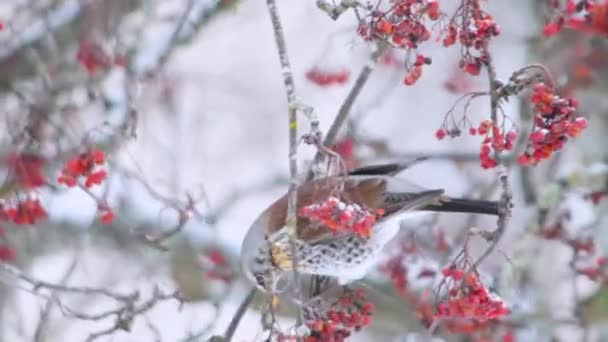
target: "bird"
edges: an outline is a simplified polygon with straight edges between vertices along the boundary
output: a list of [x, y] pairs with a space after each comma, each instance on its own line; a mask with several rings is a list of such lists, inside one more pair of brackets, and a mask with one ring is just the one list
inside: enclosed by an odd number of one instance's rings
[[[456, 212], [477, 214], [500, 215], [500, 204], [496, 201], [491, 201], [449, 197], [445, 195], [443, 189], [426, 189], [400, 178], [396, 175], [424, 159], [418, 158], [413, 161], [372, 165], [357, 168], [344, 175], [333, 175], [306, 181], [296, 187], [298, 213], [295, 238], [292, 246], [286, 226], [288, 199], [286, 194], [267, 207], [252, 223], [244, 238], [241, 248], [241, 268], [247, 279], [260, 290], [267, 293], [282, 292], [293, 279], [292, 249], [296, 252], [296, 268], [299, 274], [325, 276], [337, 278], [339, 283], [344, 285], [363, 278], [376, 263], [385, 245], [395, 237], [399, 230], [398, 222], [414, 211]], [[340, 202], [336, 206], [336, 211], [348, 207], [363, 210], [377, 215], [368, 234], [362, 235], [350, 230], [337, 230], [302, 215], [302, 210], [331, 198]]]

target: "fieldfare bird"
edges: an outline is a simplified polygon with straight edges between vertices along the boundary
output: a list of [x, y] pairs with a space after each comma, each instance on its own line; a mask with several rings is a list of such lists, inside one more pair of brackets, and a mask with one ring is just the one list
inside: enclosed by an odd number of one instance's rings
[[[301, 274], [317, 275], [335, 277], [343, 284], [363, 278], [379, 257], [384, 246], [399, 232], [399, 221], [414, 210], [421, 211], [454, 212], [499, 215], [499, 202], [447, 197], [443, 189], [427, 190], [394, 176], [414, 163], [406, 163], [369, 166], [356, 169], [346, 175], [330, 176], [309, 181], [297, 186], [297, 221], [295, 241], [296, 267]], [[243, 242], [241, 252], [241, 265], [244, 273], [261, 291], [277, 293], [280, 279], [291, 281], [292, 255], [286, 225], [288, 200], [286, 194], [264, 210], [251, 226]]]

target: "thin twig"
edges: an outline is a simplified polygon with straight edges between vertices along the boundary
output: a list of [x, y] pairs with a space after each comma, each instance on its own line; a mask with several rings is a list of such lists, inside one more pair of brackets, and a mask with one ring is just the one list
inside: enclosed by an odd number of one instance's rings
[[229, 342], [231, 341], [238, 326], [248, 307], [253, 300], [257, 291], [255, 288], [252, 288], [247, 295], [243, 300], [237, 310], [235, 314], [230, 322], [228, 327], [224, 336], [224, 342]]
[[[335, 142], [339, 132], [351, 111], [354, 104], [368, 80], [374, 68], [377, 59], [385, 50], [387, 46], [379, 46], [376, 51], [372, 54], [371, 61], [362, 68], [356, 80], [339, 109], [337, 115], [324, 138], [323, 145], [326, 147], [330, 147]], [[319, 162], [323, 155], [322, 151], [318, 151], [315, 156], [311, 165], [312, 166], [316, 165]], [[307, 180], [311, 180], [314, 176], [313, 167], [311, 167], [307, 175]]]
[[287, 51], [286, 43], [280, 18], [277, 8], [275, 0], [267, 0], [267, 6], [273, 28], [274, 36], [281, 68], [288, 103], [289, 129], [289, 158], [290, 180], [288, 195], [288, 203], [286, 225], [289, 241], [292, 259], [293, 286], [295, 299], [298, 303], [297, 307], [298, 311], [296, 324], [300, 327], [303, 323], [303, 314], [301, 305], [302, 299], [302, 294], [300, 276], [298, 270], [298, 259], [296, 245], [297, 229], [297, 178], [298, 174], [297, 159], [297, 147], [298, 143], [297, 134], [297, 108], [295, 86]]
[[[46, 329], [47, 324], [50, 317], [51, 310], [55, 302], [52, 300], [48, 300], [41, 312], [40, 316], [40, 320], [37, 325], [34, 335], [33, 340], [37, 342], [41, 342], [45, 340], [43, 335]], [[65, 285], [76, 269], [79, 259], [75, 256], [59, 283], [61, 285]], [[55, 296], [51, 292], [50, 297]]]

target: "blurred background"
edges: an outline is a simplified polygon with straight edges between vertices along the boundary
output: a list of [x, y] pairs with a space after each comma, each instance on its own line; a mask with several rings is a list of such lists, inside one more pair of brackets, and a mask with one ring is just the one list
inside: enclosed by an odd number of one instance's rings
[[[287, 105], [271, 24], [265, 2], [229, 0], [4, 0], [0, 2], [0, 154], [4, 177], [0, 192], [5, 207], [25, 199], [39, 202], [47, 217], [27, 225], [2, 220], [0, 256], [11, 268], [0, 268], [0, 341], [202, 341], [224, 332], [249, 286], [240, 273], [237, 259], [244, 234], [260, 212], [285, 192], [289, 175]], [[512, 311], [510, 329], [516, 341], [601, 341], [608, 305], [600, 282], [573, 271], [573, 250], [566, 242], [543, 238], [547, 215], [568, 219], [562, 226], [575, 238], [596, 241], [590, 257], [599, 257], [606, 242], [603, 195], [606, 184], [606, 60], [606, 32], [569, 29], [550, 37], [542, 37], [542, 28], [552, 15], [543, 1], [481, 1], [502, 29], [490, 46], [499, 80], [507, 81], [514, 71], [532, 63], [542, 63], [550, 70], [563, 93], [580, 99], [579, 113], [590, 121], [587, 130], [557, 155], [533, 168], [508, 167], [514, 206], [508, 228], [493, 254], [480, 267]], [[449, 110], [464, 93], [488, 89], [485, 75], [472, 77], [459, 69], [460, 48], [446, 48], [432, 39], [418, 50], [433, 61], [414, 86], [404, 86], [403, 51], [389, 49], [379, 60], [356, 102], [334, 148], [352, 166], [425, 155], [432, 157], [401, 176], [428, 188], [444, 188], [449, 195], [498, 199], [497, 170], [479, 167], [480, 137], [466, 134], [458, 138], [438, 140], [435, 135]], [[361, 68], [368, 63], [372, 47], [357, 35], [357, 18], [350, 12], [333, 21], [311, 1], [278, 1], [299, 100], [314, 109], [324, 133], [329, 128]], [[355, 334], [352, 340], [422, 341], [424, 328], [381, 269], [364, 281], [376, 309], [372, 325]], [[415, 237], [431, 240], [440, 233], [456, 251], [467, 228], [493, 230], [496, 219], [458, 214], [440, 215], [421, 213], [419, 219], [404, 222], [402, 241]], [[67, 187], [56, 181], [66, 163], [90, 147], [104, 152], [106, 179], [96, 187]], [[265, 337], [260, 321], [261, 296], [253, 302], [235, 334], [234, 341], [262, 341]], [[124, 302], [106, 295], [44, 286], [37, 279], [68, 287], [106, 288], [119, 293], [139, 293], [135, 312], [108, 313]], [[526, 94], [501, 106], [506, 116], [522, 131], [531, 119]], [[20, 186], [16, 176], [24, 166], [41, 170], [45, 184], [34, 189]], [[465, 115], [475, 125], [489, 117], [489, 98], [474, 99]], [[413, 268], [439, 270], [448, 260], [419, 257], [406, 262]], [[316, 149], [302, 144], [298, 156], [300, 171], [308, 168]], [[475, 237], [470, 242], [471, 254], [478, 255], [488, 243]], [[186, 298], [185, 302], [158, 299], [176, 289]], [[278, 318], [286, 328], [293, 322], [289, 309]], [[473, 341], [472, 337], [444, 336], [436, 340]], [[457, 6], [450, 1], [439, 2], [447, 14]], [[453, 114], [460, 119], [465, 111], [461, 101]], [[304, 134], [309, 120], [301, 115], [299, 124]], [[114, 329], [121, 316], [128, 329]], [[104, 220], [103, 212], [110, 209], [114, 219]], [[410, 274], [413, 288], [417, 281], [425, 280]]]

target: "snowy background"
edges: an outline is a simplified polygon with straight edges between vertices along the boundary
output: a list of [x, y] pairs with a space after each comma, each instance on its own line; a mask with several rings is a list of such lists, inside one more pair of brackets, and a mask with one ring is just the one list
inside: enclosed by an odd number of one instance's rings
[[[264, 1], [244, 1], [211, 17], [196, 31], [186, 26], [177, 34], [192, 35], [187, 42], [174, 48], [162, 71], [133, 87], [133, 105], [139, 112], [136, 139], [125, 141], [110, 158], [116, 168], [134, 171], [160, 192], [183, 200], [185, 192], [204, 199], [198, 207], [203, 214], [227, 208], [212, 226], [204, 217], [194, 217], [187, 223], [184, 233], [197, 246], [220, 246], [235, 260], [244, 234], [259, 212], [285, 191], [288, 172], [288, 145], [286, 101], [268, 13]], [[110, 231], [103, 227], [89, 228], [96, 218], [96, 202], [79, 189], [43, 196], [53, 229], [67, 228], [69, 237], [34, 258], [27, 267], [30, 274], [51, 281], [59, 281], [77, 255], [78, 263], [68, 282], [72, 284], [105, 284], [115, 289], [150, 291], [155, 284], [167, 289], [174, 287], [176, 255], [184, 242], [174, 242], [167, 254], [150, 248], [126, 248], [115, 251], [104, 245], [104, 233], [129, 242], [128, 233], [140, 229], [153, 231], [170, 227], [177, 221], [176, 213], [154, 198], [140, 181], [113, 175], [110, 166], [108, 186], [98, 193], [108, 192], [109, 205], [117, 210], [117, 221]], [[371, 139], [383, 139], [394, 154], [478, 153], [480, 138], [467, 136], [439, 141], [433, 136], [450, 107], [460, 95], [448, 92], [443, 84], [458, 71], [459, 48], [446, 49], [433, 41], [420, 49], [434, 60], [414, 87], [402, 86], [403, 69], [379, 64], [355, 105], [351, 116], [358, 118], [359, 134]], [[299, 98], [316, 111], [325, 132], [371, 50], [355, 34], [355, 17], [347, 14], [335, 22], [316, 8], [313, 0], [277, 1], [284, 25]], [[223, 332], [246, 291], [243, 283], [228, 289], [211, 281], [204, 288], [204, 298], [230, 296], [218, 309], [208, 302], [190, 303], [181, 308], [174, 302], [160, 303], [134, 323], [131, 332], [117, 332], [108, 341], [186, 341], [188, 335], [203, 331], [206, 336]], [[502, 28], [502, 33], [491, 45], [499, 78], [507, 80], [512, 71], [532, 61], [525, 39], [540, 28], [531, 13], [531, 0], [491, 1], [488, 8]], [[440, 159], [421, 163], [403, 176], [427, 188], [445, 188], [449, 195], [474, 194], [494, 179], [495, 171], [482, 171], [477, 164]], [[30, 341], [44, 302], [26, 291], [12, 292], [4, 310], [18, 310], [3, 314], [0, 341]], [[99, 107], [89, 106], [93, 124], [104, 122], [97, 138], [104, 140], [125, 117], [124, 70], [114, 70], [101, 80], [101, 89], [117, 105], [104, 113]], [[144, 75], [158, 63], [158, 55], [175, 30], [169, 19], [148, 26], [137, 41], [140, 52], [133, 57], [134, 73]], [[46, 341], [82, 341], [92, 332], [106, 328], [112, 321], [86, 322], [64, 319], [59, 312], [52, 312]], [[515, 207], [513, 220], [499, 248], [511, 257], [510, 242], [521, 231], [526, 215], [517, 174], [512, 174]], [[304, 74], [313, 67], [323, 70], [348, 69], [351, 76], [347, 84], [323, 88], [308, 81]], [[127, 15], [126, 25], [138, 26], [144, 11], [153, 11], [157, 17], [175, 18], [186, 1], [163, 1]], [[403, 327], [379, 321], [353, 339], [364, 341], [374, 336], [389, 339], [404, 333]], [[235, 341], [252, 341], [261, 333], [258, 311], [249, 311], [235, 336]], [[468, 117], [475, 122], [488, 117], [488, 99], [481, 99], [471, 106]], [[538, 257], [540, 267], [569, 257], [555, 248]], [[111, 307], [110, 303], [76, 297], [67, 303], [77, 307]], [[465, 225], [466, 215], [443, 215], [439, 224], [447, 227]], [[194, 1], [199, 11], [192, 11], [192, 22], [216, 5], [216, 1]], [[560, 172], [571, 172], [582, 158], [575, 147], [563, 152], [572, 162]], [[77, 2], [64, 1], [65, 7], [55, 20], [60, 21], [78, 13]], [[298, 152], [302, 170], [315, 151], [305, 146]], [[516, 100], [503, 108], [516, 120], [518, 109]], [[473, 89], [486, 90], [485, 78], [471, 79]], [[499, 254], [484, 265], [490, 268], [505, 262]], [[41, 29], [31, 24], [30, 32], [21, 32], [24, 41]], [[494, 219], [478, 220], [479, 227], [492, 228]], [[92, 229], [94, 234], [83, 236], [82, 229]], [[300, 127], [307, 127], [306, 118], [301, 118]], [[557, 279], [546, 276], [547, 285]], [[10, 15], [8, 3], [4, 15]], [[0, 3], [0, 19], [4, 8]]]

